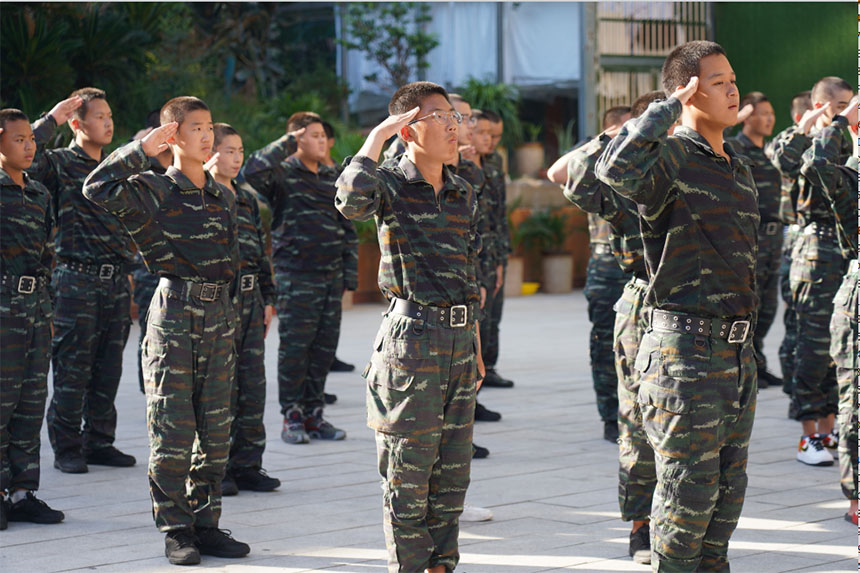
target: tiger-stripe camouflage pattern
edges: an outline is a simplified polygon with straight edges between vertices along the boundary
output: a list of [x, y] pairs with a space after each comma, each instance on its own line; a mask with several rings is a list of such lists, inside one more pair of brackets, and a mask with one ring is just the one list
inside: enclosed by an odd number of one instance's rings
[[[148, 269], [162, 277], [150, 306], [142, 356], [150, 443], [149, 478], [155, 524], [163, 531], [191, 526], [217, 527], [221, 506], [221, 484], [229, 452], [230, 402], [235, 365], [235, 329], [237, 321], [229, 287], [239, 266], [236, 202], [232, 192], [208, 175], [201, 190], [174, 166], [161, 175], [145, 170], [150, 166], [140, 142], [133, 142], [118, 149], [87, 177], [83, 195], [119, 217], [133, 237]], [[207, 288], [205, 297], [188, 294], [189, 284], [216, 283], [223, 286], [218, 297], [216, 288]], [[214, 302], [203, 302], [200, 298], [217, 298]]]
[[[391, 572], [417, 572], [440, 564], [453, 571], [458, 562], [458, 522], [469, 481], [476, 386], [476, 335], [474, 322], [460, 329], [449, 328], [388, 312], [375, 339], [372, 358], [366, 370], [368, 425], [377, 432], [379, 469], [383, 485], [384, 528]], [[379, 286], [388, 299], [399, 297], [418, 304], [446, 308], [465, 303], [475, 309], [480, 300], [475, 269], [479, 247], [477, 195], [470, 185], [443, 166], [443, 187], [437, 195], [406, 155], [395, 168], [378, 168], [372, 159], [358, 155], [349, 162], [337, 183], [337, 206], [345, 216], [363, 221], [375, 216], [381, 251]]]
[[138, 314], [139, 336], [137, 352], [138, 368], [138, 375], [140, 391], [144, 393], [143, 373], [141, 360], [142, 350], [142, 342], [146, 332], [146, 318], [150, 303], [152, 299], [159, 280], [158, 275], [153, 274], [148, 271], [139, 252], [135, 259], [135, 264], [131, 273], [133, 284], [132, 299], [138, 308]]
[[719, 338], [660, 331], [652, 324], [641, 343], [635, 365], [641, 376], [638, 396], [645, 432], [655, 453], [657, 481], [651, 515], [651, 567], [659, 571], [727, 570], [727, 548], [742, 508], [747, 481], [746, 470], [748, 444], [754, 416], [756, 390], [756, 368], [752, 339], [757, 301], [755, 290], [755, 267], [759, 222], [757, 194], [747, 160], [726, 147], [730, 161], [716, 154], [702, 135], [682, 125], [669, 137], [668, 130], [681, 114], [681, 102], [675, 97], [651, 104], [641, 117], [628, 121], [598, 160], [595, 171], [599, 179], [639, 205], [646, 265], [651, 280], [644, 299], [649, 307], [702, 319], [750, 320], [746, 342], [735, 344]]
[[[486, 289], [488, 302], [495, 287], [497, 258], [496, 253], [498, 249], [495, 231], [495, 219], [492, 210], [493, 206], [488, 195], [485, 175], [482, 168], [473, 162], [465, 159], [461, 156], [456, 166], [452, 167], [454, 173], [470, 184], [477, 194], [478, 202], [478, 233], [481, 238], [481, 249], [478, 255], [478, 264], [476, 269], [479, 285]], [[482, 314], [482, 330], [487, 317], [487, 310], [492, 307], [485, 304]]]
[[746, 156], [752, 163], [751, 170], [758, 194], [759, 209], [761, 220], [758, 241], [758, 252], [756, 266], [756, 292], [759, 299], [759, 304], [754, 342], [757, 366], [760, 371], [767, 371], [767, 362], [764, 352], [764, 340], [776, 316], [778, 304], [779, 272], [782, 259], [783, 227], [780, 217], [782, 176], [765, 153], [764, 149], [753, 143], [742, 131], [734, 138], [727, 140], [727, 144], [735, 146], [737, 152]]
[[790, 396], [793, 394], [793, 380], [795, 357], [797, 322], [790, 282], [790, 273], [793, 249], [799, 235], [800, 227], [795, 223], [785, 227], [779, 275], [779, 281], [780, 295], [785, 306], [783, 317], [785, 333], [779, 348], [779, 355], [783, 384], [783, 392]]
[[[506, 198], [506, 180], [501, 155], [495, 151], [482, 157], [482, 165], [487, 183], [483, 194], [486, 200], [491, 232], [494, 239], [490, 246], [487, 256], [494, 252], [491, 259], [496, 273], [501, 265], [504, 276], [506, 272], [509, 254], [512, 252], [511, 239], [508, 222]], [[504, 303], [504, 287], [494, 294], [489, 290], [484, 312], [486, 316], [481, 325], [482, 358], [487, 369], [494, 369], [498, 360], [500, 344], [500, 326]]]
[[256, 196], [253, 192], [233, 181], [233, 186], [236, 192], [238, 235], [241, 263], [240, 276], [253, 275], [253, 279], [241, 278], [236, 289], [238, 322], [236, 332], [236, 345], [237, 361], [235, 382], [232, 386], [231, 411], [233, 418], [230, 434], [231, 440], [228, 470], [243, 468], [260, 469], [266, 442], [264, 416], [266, 389], [266, 377], [264, 360], [265, 346], [265, 306], [274, 306], [276, 295], [272, 274], [271, 262], [266, 253], [267, 233], [262, 221]]
[[[0, 169], [0, 257], [0, 271], [3, 279], [0, 285], [0, 490], [22, 489], [38, 491], [40, 480], [40, 434], [47, 396], [47, 377], [50, 361], [50, 325], [52, 310], [49, 276], [52, 259], [51, 237], [53, 222], [49, 193], [44, 186], [24, 173], [25, 188], [19, 187], [4, 170]], [[22, 277], [37, 277], [31, 294], [19, 293], [19, 285], [29, 291], [29, 281], [20, 282]]]

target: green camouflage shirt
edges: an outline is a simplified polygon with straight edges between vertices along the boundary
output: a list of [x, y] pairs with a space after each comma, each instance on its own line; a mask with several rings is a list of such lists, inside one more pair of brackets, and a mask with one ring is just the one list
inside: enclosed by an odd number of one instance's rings
[[735, 154], [726, 146], [731, 162], [717, 155], [701, 135], [687, 127], [676, 128], [673, 136], [668, 136], [668, 130], [681, 114], [681, 102], [672, 97], [662, 102], [652, 103], [643, 115], [627, 122], [599, 159], [596, 168], [596, 175], [620, 194], [635, 201], [639, 206], [647, 271], [651, 281], [646, 294], [646, 303], [656, 308], [710, 318], [749, 317], [756, 311], [758, 300], [755, 291], [755, 273], [759, 219], [757, 193], [746, 158]]
[[508, 223], [506, 206], [506, 180], [501, 155], [495, 151], [482, 157], [482, 165], [486, 179], [487, 196], [488, 206], [492, 213], [491, 224], [495, 237], [494, 245], [495, 255], [495, 265], [506, 264], [508, 256], [512, 251], [511, 240]]
[[443, 166], [443, 189], [437, 194], [405, 154], [396, 168], [377, 167], [377, 163], [368, 157], [358, 156], [352, 158], [337, 182], [336, 207], [349, 219], [366, 220], [375, 217], [381, 253], [378, 285], [387, 298], [396, 297], [431, 306], [443, 307], [480, 302], [476, 273], [476, 260], [480, 245], [478, 233], [478, 197], [472, 186]]
[[766, 155], [764, 149], [755, 145], [742, 131], [734, 138], [730, 139], [725, 142], [734, 147], [735, 153], [744, 155], [751, 161], [751, 170], [758, 194], [759, 200], [759, 210], [762, 223], [780, 222], [781, 190], [781, 184], [782, 180], [780, 171], [774, 166]]
[[40, 276], [50, 280], [53, 253], [50, 239], [53, 227], [53, 219], [51, 209], [51, 197], [47, 189], [38, 181], [24, 173], [25, 186], [23, 190], [4, 170], [0, 169], [0, 249], [0, 274], [16, 276]]
[[256, 274], [265, 305], [275, 305], [276, 292], [272, 276], [272, 266], [271, 261], [266, 252], [268, 235], [261, 219], [259, 207], [255, 192], [233, 180], [233, 185], [236, 190], [236, 200], [240, 265], [240, 274]]
[[614, 256], [623, 270], [628, 273], [634, 273], [638, 278], [646, 279], [644, 251], [639, 224], [636, 204], [630, 200], [615, 193], [612, 189], [597, 178], [594, 171], [598, 159], [611, 141], [607, 135], [595, 138], [576, 149], [568, 164], [568, 178], [564, 190], [565, 197], [590, 215], [599, 215], [598, 219], [610, 227], [609, 240]]
[[847, 259], [857, 259], [858, 229], [857, 197], [858, 184], [857, 157], [852, 155], [844, 164], [843, 159], [844, 140], [849, 138], [846, 133], [847, 120], [838, 115], [831, 125], [823, 129], [812, 141], [811, 147], [804, 153], [801, 174], [810, 184], [822, 190], [835, 218], [840, 246], [843, 256]]
[[67, 148], [46, 149], [45, 144], [52, 136], [57, 126], [51, 116], [46, 116], [32, 124], [37, 141], [37, 154], [28, 172], [48, 189], [52, 196], [52, 206], [57, 227], [55, 242], [57, 259], [88, 264], [132, 264], [135, 255], [131, 239], [119, 219], [85, 198], [82, 193], [84, 180], [100, 164], [73, 141]]
[[273, 261], [277, 271], [326, 272], [343, 270], [346, 289], [357, 289], [358, 241], [354, 224], [342, 216], [335, 207], [335, 185], [337, 170], [320, 164], [316, 173], [307, 168], [296, 156], [289, 157], [296, 149], [295, 138], [285, 135], [251, 155], [243, 169], [245, 180], [271, 203], [273, 214], [272, 230], [273, 246]]
[[176, 167], [170, 166], [163, 176], [149, 170], [150, 160], [144, 152], [140, 140], [121, 146], [104, 160], [87, 178], [84, 184], [84, 196], [117, 216], [124, 224], [138, 248], [149, 271], [159, 275], [166, 275], [189, 281], [225, 283], [232, 281], [239, 267], [239, 249], [235, 195], [207, 173], [203, 189], [199, 189]]
[[478, 254], [477, 274], [479, 285], [490, 291], [495, 288], [495, 273], [497, 246], [494, 225], [495, 219], [491, 203], [488, 198], [487, 185], [483, 169], [473, 162], [465, 159], [461, 155], [457, 165], [453, 167], [455, 174], [470, 184], [477, 194], [478, 206], [478, 233], [480, 237], [480, 250]]

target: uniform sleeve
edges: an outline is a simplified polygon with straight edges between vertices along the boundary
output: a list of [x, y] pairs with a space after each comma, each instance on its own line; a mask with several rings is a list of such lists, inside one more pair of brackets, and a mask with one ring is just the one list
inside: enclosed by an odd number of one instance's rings
[[275, 194], [278, 181], [277, 168], [283, 161], [297, 150], [297, 141], [295, 137], [290, 135], [285, 135], [250, 155], [242, 171], [244, 179], [270, 202], [274, 205], [276, 201]]
[[652, 103], [640, 117], [627, 121], [598, 160], [595, 171], [598, 178], [618, 193], [645, 207], [649, 214], [658, 213], [669, 201], [674, 180], [679, 169], [680, 142], [668, 139], [668, 130], [681, 114], [682, 104], [677, 98], [671, 97], [665, 101]]
[[472, 292], [467, 294], [467, 300], [480, 303], [480, 290], [478, 280], [478, 254], [481, 249], [481, 238], [478, 229], [479, 217], [477, 192], [467, 183], [469, 190], [469, 195], [471, 199], [472, 209], [472, 214], [469, 234], [470, 236], [469, 247], [467, 255], [467, 284], [472, 286]]
[[487, 195], [488, 191], [486, 181], [477, 194], [477, 232], [481, 239], [481, 248], [478, 254], [478, 267], [477, 272], [479, 284], [491, 292], [495, 287], [494, 277], [496, 262], [497, 240], [492, 228], [491, 213]]
[[37, 146], [35, 157], [31, 165], [27, 170], [28, 175], [43, 184], [50, 194], [53, 211], [57, 213], [61, 183], [61, 171], [57, 158], [53, 152], [47, 148], [47, 144], [55, 132], [57, 125], [52, 116], [48, 115], [34, 122], [31, 126], [33, 130]]
[[788, 132], [784, 132], [772, 142], [768, 150], [773, 164], [780, 170], [783, 175], [796, 179], [802, 166], [802, 157], [805, 150], [811, 145], [811, 138], [801, 133], [795, 129]]
[[335, 207], [348, 219], [361, 221], [370, 220], [380, 209], [384, 200], [385, 184], [377, 169], [377, 162], [365, 156], [354, 156], [337, 180], [336, 185], [337, 190], [335, 200]]
[[50, 277], [50, 273], [53, 266], [53, 261], [55, 249], [54, 233], [55, 219], [53, 212], [51, 208], [47, 208], [45, 211], [44, 228], [46, 240], [43, 249], [40, 262], [43, 268], [47, 269]]
[[356, 290], [358, 287], [358, 238], [356, 229], [354, 223], [344, 217], [340, 217], [340, 222], [344, 229], [343, 270], [344, 268], [344, 285], [347, 290]]
[[272, 262], [266, 251], [268, 243], [270, 231], [263, 223], [256, 197], [252, 195], [252, 208], [255, 225], [258, 231], [258, 238], [260, 242], [260, 247], [261, 256], [257, 263], [261, 293], [263, 297], [264, 305], [275, 305], [276, 293], [273, 277]]
[[587, 213], [594, 213], [612, 224], [621, 215], [615, 195], [595, 174], [595, 168], [598, 159], [606, 148], [610, 139], [596, 138], [574, 151], [568, 164], [568, 178], [563, 192], [565, 197], [572, 203]]

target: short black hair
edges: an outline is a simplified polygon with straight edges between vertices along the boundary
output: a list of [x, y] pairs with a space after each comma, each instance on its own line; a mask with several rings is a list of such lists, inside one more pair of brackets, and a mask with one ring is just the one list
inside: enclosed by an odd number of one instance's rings
[[336, 134], [335, 130], [332, 124], [326, 121], [323, 121], [322, 124], [327, 139], [334, 139]]
[[472, 118], [476, 121], [480, 120], [484, 120], [491, 121], [488, 115], [485, 111], [481, 110], [473, 109], [472, 112]]
[[662, 79], [661, 84], [668, 97], [681, 86], [686, 86], [692, 77], [700, 75], [700, 61], [706, 57], [717, 54], [728, 56], [722, 46], [714, 42], [703, 40], [696, 40], [679, 45], [671, 51], [664, 62], [662, 69]]
[[231, 135], [239, 135], [238, 131], [230, 125], [226, 123], [217, 122], [213, 124], [214, 137], [213, 144], [213, 150], [222, 142], [224, 137]]
[[739, 105], [739, 109], [740, 109], [751, 103], [754, 107], [760, 103], [770, 101], [763, 92], [756, 91], [745, 94], [742, 98]]
[[294, 113], [290, 116], [287, 122], [287, 132], [292, 132], [308, 126], [314, 123], [324, 124], [322, 118], [316, 113], [309, 111], [302, 111]]
[[210, 109], [204, 101], [196, 97], [190, 96], [181, 96], [173, 98], [164, 104], [160, 112], [160, 121], [162, 125], [174, 122], [181, 124], [185, 119], [186, 114], [199, 110], [210, 111]]
[[88, 103], [95, 99], [101, 99], [106, 101], [106, 93], [100, 89], [92, 87], [86, 87], [75, 90], [71, 93], [69, 97], [79, 96], [82, 100], [82, 105], [75, 110], [74, 109], [73, 115], [79, 119], [85, 119], [88, 108]]
[[635, 100], [631, 107], [631, 118], [639, 117], [648, 107], [653, 102], [663, 101], [668, 98], [663, 90], [655, 90], [641, 95]]
[[853, 87], [848, 82], [841, 78], [834, 76], [829, 76], [823, 78], [816, 82], [811, 91], [811, 97], [813, 101], [819, 101], [833, 97], [836, 92], [840, 90], [846, 90], [854, 93]]
[[0, 128], [4, 128], [8, 122], [19, 121], [23, 120], [29, 123], [29, 118], [23, 111], [13, 108], [6, 108], [1, 110], [0, 111]]
[[811, 90], [806, 90], [801, 92], [800, 92], [793, 97], [791, 101], [791, 114], [793, 120], [796, 115], [803, 115], [804, 113], [812, 108]]
[[402, 114], [420, 106], [426, 98], [434, 94], [438, 94], [444, 97], [449, 103], [451, 101], [447, 92], [442, 86], [432, 82], [426, 81], [419, 81], [406, 84], [396, 90], [390, 101], [388, 106], [389, 114], [394, 115]]
[[499, 114], [492, 110], [485, 109], [480, 112], [492, 123], [501, 123], [502, 119]]
[[631, 107], [627, 106], [615, 106], [606, 110], [603, 115], [602, 124], [604, 130], [614, 125], [618, 125], [623, 115], [631, 113]]

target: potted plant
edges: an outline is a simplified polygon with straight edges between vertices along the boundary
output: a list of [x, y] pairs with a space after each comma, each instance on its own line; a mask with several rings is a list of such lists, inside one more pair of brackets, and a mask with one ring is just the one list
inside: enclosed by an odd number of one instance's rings
[[504, 288], [505, 297], [517, 297], [522, 295], [522, 286], [524, 279], [524, 256], [522, 242], [522, 236], [519, 230], [520, 224], [530, 216], [531, 210], [520, 206], [523, 198], [519, 197], [506, 206], [506, 216], [511, 239], [512, 251], [508, 257]]
[[567, 215], [563, 211], [547, 209], [534, 214], [525, 222], [524, 241], [533, 244], [539, 251], [542, 256], [541, 261], [541, 269], [542, 273], [541, 290], [546, 293], [557, 294], [570, 292], [573, 287], [573, 260], [570, 254], [566, 249], [566, 242], [568, 234], [568, 226]]
[[526, 134], [526, 142], [518, 146], [515, 153], [518, 172], [525, 177], [536, 177], [544, 165], [545, 155], [543, 146], [538, 140], [543, 126], [527, 122], [522, 123]]
[[358, 286], [353, 296], [354, 303], [381, 302], [383, 298], [378, 286], [378, 272], [381, 255], [377, 237], [376, 223], [372, 220], [366, 221], [356, 221], [355, 225], [358, 237]]

